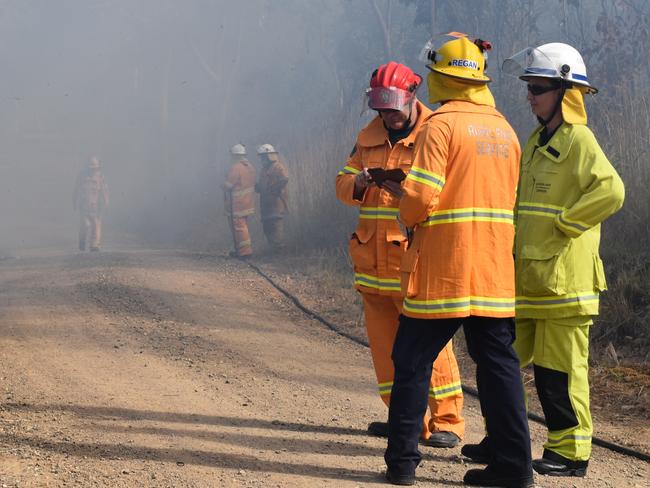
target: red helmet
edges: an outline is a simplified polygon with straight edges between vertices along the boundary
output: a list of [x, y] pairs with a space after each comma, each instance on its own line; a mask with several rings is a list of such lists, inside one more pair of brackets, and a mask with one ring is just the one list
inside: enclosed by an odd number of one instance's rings
[[370, 86], [366, 91], [369, 108], [376, 110], [384, 110], [389, 109], [396, 110], [400, 110], [412, 101], [416, 91], [423, 78], [404, 65], [392, 61], [382, 65], [371, 74]]

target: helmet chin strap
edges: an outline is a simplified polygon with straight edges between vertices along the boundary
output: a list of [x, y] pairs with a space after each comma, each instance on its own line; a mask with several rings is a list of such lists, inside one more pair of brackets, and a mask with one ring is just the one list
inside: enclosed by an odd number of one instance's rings
[[551, 114], [546, 120], [541, 117], [537, 115], [537, 119], [540, 125], [547, 126], [553, 119], [561, 108], [561, 107], [567, 87], [567, 84], [562, 79], [560, 87], [561, 91], [558, 99]]

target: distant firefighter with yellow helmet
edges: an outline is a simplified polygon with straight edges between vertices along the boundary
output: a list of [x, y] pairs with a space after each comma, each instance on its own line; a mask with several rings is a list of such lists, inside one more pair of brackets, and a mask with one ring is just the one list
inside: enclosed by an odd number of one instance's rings
[[73, 203], [74, 210], [80, 210], [79, 251], [85, 251], [88, 243], [90, 252], [95, 252], [100, 250], [102, 234], [102, 214], [109, 204], [109, 193], [108, 186], [102, 173], [99, 159], [93, 155], [77, 177], [74, 190]]
[[260, 206], [263, 229], [268, 242], [273, 251], [280, 251], [284, 245], [284, 219], [288, 211], [288, 190], [287, 186], [289, 179], [287, 167], [282, 161], [278, 151], [269, 143], [258, 146], [257, 153], [262, 164], [262, 170], [255, 188], [260, 195]]
[[231, 164], [226, 179], [223, 185], [225, 209], [231, 229], [235, 248], [231, 256], [245, 259], [250, 257], [253, 251], [247, 218], [255, 213], [254, 199], [255, 169], [246, 157], [246, 147], [242, 144], [236, 144], [230, 148]]

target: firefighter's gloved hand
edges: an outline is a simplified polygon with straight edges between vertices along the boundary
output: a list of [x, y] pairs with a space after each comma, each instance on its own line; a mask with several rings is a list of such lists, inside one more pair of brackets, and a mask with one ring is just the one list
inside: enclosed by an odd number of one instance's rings
[[355, 176], [355, 193], [359, 192], [363, 192], [367, 187], [371, 181], [371, 177], [366, 168], [363, 168], [363, 170]]
[[365, 192], [368, 186], [371, 182], [371, 177], [366, 168], [363, 168], [363, 170], [355, 176], [353, 194], [353, 198], [358, 201], [362, 201], [364, 197]]
[[404, 192], [401, 187], [401, 184], [395, 181], [385, 180], [382, 185], [381, 188], [397, 198], [401, 198]]

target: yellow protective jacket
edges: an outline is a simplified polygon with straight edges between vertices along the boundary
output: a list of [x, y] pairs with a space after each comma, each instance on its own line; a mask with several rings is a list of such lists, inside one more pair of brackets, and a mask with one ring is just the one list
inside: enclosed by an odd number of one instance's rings
[[513, 317], [515, 313], [514, 266], [512, 255], [514, 240], [513, 214], [519, 170], [520, 147], [513, 129], [495, 108], [466, 101], [451, 101], [442, 105], [425, 124], [416, 138], [412, 167], [405, 181], [399, 207], [399, 219], [408, 227], [415, 227], [413, 241], [401, 262], [401, 282], [405, 296], [403, 314], [413, 318], [436, 319], [472, 316], [497, 317]]
[[254, 198], [255, 178], [255, 169], [251, 163], [245, 159], [240, 159], [231, 166], [224, 184], [223, 183], [226, 214], [233, 218], [240, 218], [255, 214]]
[[360, 207], [358, 225], [349, 242], [349, 253], [354, 266], [355, 286], [358, 290], [366, 293], [397, 296], [401, 294], [400, 288], [399, 269], [400, 261], [406, 247], [406, 239], [397, 220], [398, 210], [398, 200], [387, 192], [372, 184], [368, 186], [360, 201], [353, 197], [355, 176], [364, 168], [379, 167], [385, 169], [401, 168], [406, 174], [411, 168], [415, 136], [426, 119], [432, 114], [431, 110], [418, 101], [416, 105], [418, 116], [416, 124], [409, 135], [392, 146], [388, 139], [388, 133], [380, 117], [373, 119], [358, 135], [355, 147], [345, 166], [338, 174], [336, 180], [336, 196], [345, 204]]
[[518, 318], [554, 318], [598, 314], [599, 293], [607, 288], [602, 262], [599, 256], [600, 223], [621, 208], [624, 198], [623, 182], [604, 154], [590, 129], [584, 125], [573, 125], [565, 123], [560, 126], [547, 144], [540, 147], [538, 143], [542, 127], [538, 128], [529, 138], [522, 154], [521, 175], [517, 201], [515, 253], [516, 261], [516, 313]]
[[262, 220], [275, 219], [284, 217], [288, 210], [288, 191], [287, 187], [288, 179], [288, 169], [278, 158], [262, 168], [258, 183], [255, 188], [260, 193], [260, 204]]

